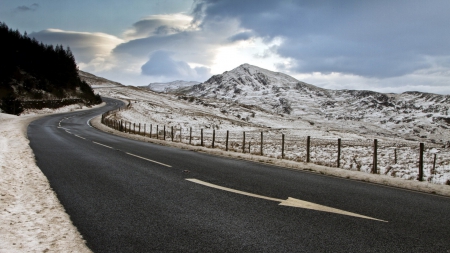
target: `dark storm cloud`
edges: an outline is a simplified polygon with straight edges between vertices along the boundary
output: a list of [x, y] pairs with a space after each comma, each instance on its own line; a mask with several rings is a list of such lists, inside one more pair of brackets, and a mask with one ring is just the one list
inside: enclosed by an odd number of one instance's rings
[[[339, 72], [381, 78], [404, 75], [431, 66], [425, 58], [450, 55], [450, 29], [446, 24], [450, 24], [450, 16], [447, 12], [450, 8], [450, 2], [445, 0], [417, 1], [419, 0], [379, 1], [346, 1], [324, 0], [281, 1], [263, 0], [258, 1], [244, 0], [231, 0], [225, 1], [204, 0], [196, 2], [193, 15], [203, 25], [217, 20], [238, 19], [243, 28], [252, 30], [255, 35], [265, 38], [281, 37], [285, 41], [277, 48], [277, 53], [284, 57], [291, 57], [295, 63], [294, 72]], [[246, 36], [237, 34], [236, 40]]]
[[243, 33], [239, 33], [228, 38], [228, 39], [230, 42], [243, 41], [247, 40], [253, 37], [253, 33], [249, 32], [241, 32]]
[[183, 61], [179, 61], [172, 59], [172, 53], [165, 51], [155, 51], [150, 57], [150, 58], [141, 68], [142, 74], [145, 75], [157, 77], [171, 77], [176, 79], [189, 80], [201, 80], [210, 76], [211, 75], [208, 68], [202, 67], [191, 68], [187, 63]]
[[39, 4], [35, 3], [29, 6], [24, 6], [26, 5], [19, 6], [15, 8], [15, 11], [23, 12], [28, 11], [34, 11], [38, 9], [39, 8]]

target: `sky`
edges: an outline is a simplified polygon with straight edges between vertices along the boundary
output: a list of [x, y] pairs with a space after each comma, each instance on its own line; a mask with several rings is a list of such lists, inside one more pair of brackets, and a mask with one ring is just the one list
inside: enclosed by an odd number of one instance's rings
[[450, 0], [383, 0], [371, 1], [349, 0], [192, 0], [117, 0], [101, 1], [79, 0], [1, 0], [0, 5], [0, 21], [47, 44], [70, 46], [80, 69], [128, 85], [141, 86], [156, 82], [167, 82], [178, 80], [203, 82], [213, 75], [228, 71], [245, 63], [288, 74], [302, 81], [327, 89], [353, 89], [400, 93], [406, 91], [421, 91], [442, 94], [450, 94], [450, 17]]

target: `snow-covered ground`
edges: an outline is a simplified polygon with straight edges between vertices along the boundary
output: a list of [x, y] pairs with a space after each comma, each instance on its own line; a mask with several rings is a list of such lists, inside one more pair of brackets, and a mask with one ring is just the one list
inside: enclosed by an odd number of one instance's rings
[[182, 88], [190, 87], [197, 84], [200, 84], [200, 82], [192, 81], [187, 81], [178, 80], [174, 81], [165, 83], [151, 83], [147, 86], [150, 90], [158, 92], [171, 92], [176, 90]]
[[66, 213], [49, 184], [48, 180], [37, 166], [33, 152], [30, 147], [26, 134], [27, 127], [30, 122], [51, 112], [67, 112], [81, 108], [78, 106], [68, 106], [54, 110], [49, 109], [28, 111], [27, 115], [17, 116], [0, 113], [0, 245], [0, 252], [91, 252], [86, 246], [84, 241]]
[[[213, 129], [215, 133], [215, 148], [225, 149], [225, 138], [227, 130], [229, 131], [229, 147], [231, 151], [242, 152], [243, 131], [246, 135], [245, 152], [249, 152], [248, 148], [250, 143], [250, 153], [255, 154], [260, 154], [260, 132], [264, 133], [263, 152], [265, 156], [277, 158], [281, 158], [282, 150], [281, 144], [282, 134], [285, 134], [285, 159], [301, 162], [306, 161], [306, 137], [311, 136], [311, 147], [310, 158], [312, 163], [336, 168], [337, 162], [337, 144], [339, 137], [342, 142], [341, 151], [340, 168], [347, 170], [370, 172], [373, 160], [373, 139], [378, 139], [378, 167], [379, 173], [414, 181], [418, 177], [419, 141], [408, 141], [403, 138], [380, 135], [386, 129], [371, 127], [370, 134], [352, 131], [352, 126], [340, 125], [333, 125], [319, 120], [315, 121], [270, 112], [259, 107], [238, 103], [232, 103], [218, 99], [212, 99], [156, 93], [143, 88], [129, 87], [96, 89], [101, 95], [118, 98], [130, 101], [130, 108], [113, 113], [109, 118], [135, 123], [137, 127], [141, 123], [141, 131], [150, 132], [150, 124], [154, 135], [158, 126], [160, 133], [166, 125], [168, 139], [173, 125], [174, 129], [174, 141], [181, 141], [188, 144], [192, 127], [192, 145], [200, 145], [201, 128], [203, 129], [204, 141], [205, 146], [211, 146]], [[450, 184], [450, 151], [441, 145], [426, 142], [424, 156], [424, 171], [423, 180], [437, 184]], [[433, 170], [434, 157], [436, 153], [436, 160], [435, 169]], [[360, 126], [365, 125], [369, 127], [367, 123], [360, 122]], [[397, 155], [397, 163], [394, 162]]]

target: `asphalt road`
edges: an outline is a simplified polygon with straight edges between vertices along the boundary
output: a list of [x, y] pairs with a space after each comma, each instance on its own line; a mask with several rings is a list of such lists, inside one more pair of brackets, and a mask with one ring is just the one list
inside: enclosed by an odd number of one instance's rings
[[[450, 198], [436, 196], [310, 173], [290, 170], [257, 163], [220, 157], [131, 140], [102, 132], [91, 127], [87, 123], [89, 119], [118, 105], [119, 101], [106, 99], [107, 106], [87, 111], [53, 115], [32, 122], [28, 129], [28, 136], [39, 166], [49, 180], [59, 199], [91, 249], [95, 252], [450, 252]], [[282, 205], [276, 199], [285, 200], [289, 197], [378, 219], [374, 220], [335, 213]], [[190, 181], [185, 179], [195, 179], [228, 189], [220, 189]], [[259, 195], [249, 197], [242, 192]]]

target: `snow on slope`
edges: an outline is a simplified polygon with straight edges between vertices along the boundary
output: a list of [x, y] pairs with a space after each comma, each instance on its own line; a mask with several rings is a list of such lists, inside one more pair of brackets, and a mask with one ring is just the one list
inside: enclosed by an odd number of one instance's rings
[[[252, 142], [250, 153], [259, 154], [260, 131], [264, 132], [264, 155], [278, 159], [281, 155], [281, 134], [285, 134], [285, 159], [297, 161], [305, 161], [306, 149], [306, 136], [311, 136], [311, 163], [336, 167], [336, 145], [338, 137], [342, 139], [342, 155], [340, 160], [342, 169], [370, 172], [373, 152], [372, 144], [375, 137], [379, 140], [379, 157], [378, 166], [381, 174], [412, 180], [417, 179], [417, 172], [418, 142], [409, 141], [396, 137], [381, 136], [385, 130], [379, 127], [373, 127], [365, 122], [361, 122], [357, 131], [348, 125], [335, 126], [331, 125], [345, 121], [334, 120], [329, 123], [325, 120], [317, 120], [280, 113], [274, 113], [260, 107], [221, 99], [156, 93], [144, 88], [126, 87], [96, 89], [104, 96], [120, 98], [127, 98], [130, 102], [130, 108], [114, 113], [110, 118], [138, 124], [146, 125], [146, 132], [150, 131], [150, 124], [154, 125], [151, 133], [156, 133], [156, 124], [161, 132], [164, 124], [170, 132], [170, 127], [174, 127], [175, 133], [175, 140], [189, 136], [189, 128], [193, 127], [194, 145], [199, 145], [200, 129], [204, 128], [204, 136], [206, 145], [211, 145], [212, 132], [214, 128], [216, 135], [216, 148], [223, 148], [225, 135], [228, 129], [230, 136], [230, 149], [237, 152], [242, 152], [242, 132], [246, 131], [246, 142]], [[450, 152], [446, 149], [441, 148], [437, 149], [427, 142], [425, 153], [424, 180], [439, 184], [447, 184], [450, 180]], [[435, 171], [432, 171], [433, 153], [439, 150]], [[396, 151], [398, 156], [398, 162], [394, 163], [394, 155]], [[367, 129], [371, 129], [370, 134], [364, 133]]]
[[92, 88], [101, 87], [109, 87], [124, 86], [120, 83], [116, 82], [100, 77], [94, 75], [90, 73], [79, 70], [79, 75], [81, 79], [89, 84]]
[[194, 85], [199, 84], [200, 84], [200, 82], [192, 81], [188, 81], [176, 80], [178, 81], [174, 81], [165, 83], [151, 83], [147, 86], [150, 90], [158, 92], [162, 92], [167, 93], [173, 92], [176, 90], [184, 88], [188, 88]]

